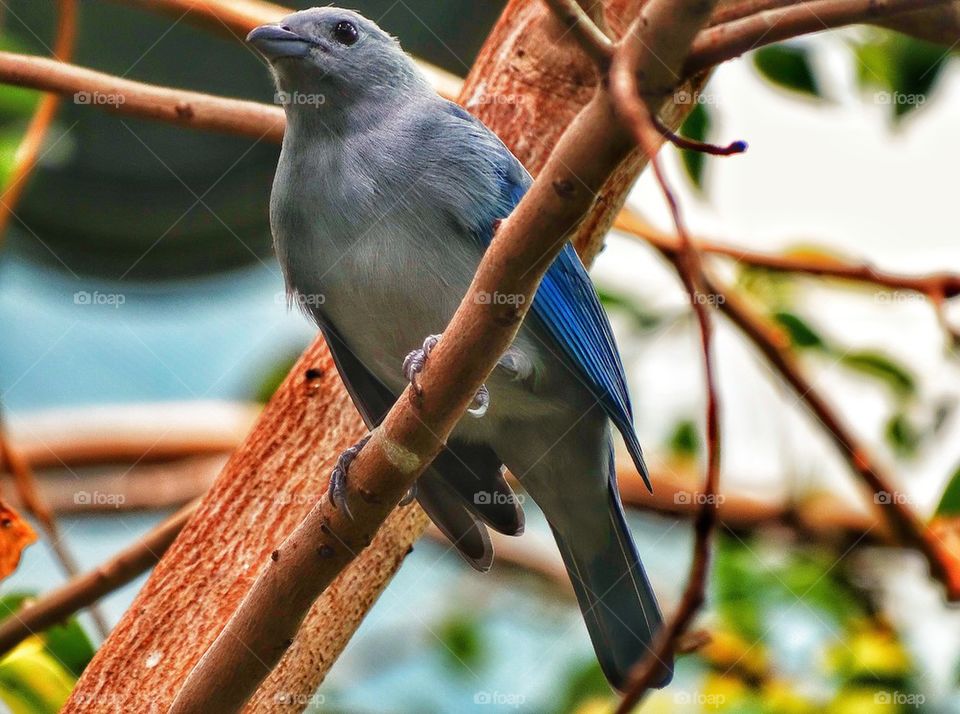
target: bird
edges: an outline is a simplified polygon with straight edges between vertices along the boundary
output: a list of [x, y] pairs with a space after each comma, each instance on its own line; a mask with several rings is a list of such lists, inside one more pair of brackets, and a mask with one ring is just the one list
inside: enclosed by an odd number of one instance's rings
[[[376, 427], [420, 370], [462, 300], [499, 223], [508, 216], [532, 184], [530, 173], [491, 130], [460, 106], [439, 96], [397, 41], [374, 22], [350, 10], [326, 6], [300, 11], [251, 31], [246, 40], [267, 60], [287, 121], [270, 200], [270, 225], [290, 300], [303, 308], [322, 331], [344, 384], [370, 430]], [[613, 428], [617, 429], [648, 488], [649, 477], [635, 429], [624, 370], [607, 317], [581, 261], [568, 241], [545, 275], [516, 336], [433, 463], [417, 481], [411, 494], [472, 567], [486, 572], [494, 557], [488, 529], [515, 536], [524, 531], [523, 498], [530, 496], [548, 521], [569, 576], [601, 668], [613, 688], [624, 689], [633, 668], [649, 654], [664, 624], [659, 606], [627, 524], [616, 483]], [[348, 509], [340, 489], [361, 443], [343, 454], [330, 482], [334, 503]], [[499, 305], [525, 296], [493, 293], [476, 297]], [[672, 659], [659, 662], [659, 687], [672, 679]], [[504, 476], [506, 468], [521, 482], [524, 493], [515, 493]]]

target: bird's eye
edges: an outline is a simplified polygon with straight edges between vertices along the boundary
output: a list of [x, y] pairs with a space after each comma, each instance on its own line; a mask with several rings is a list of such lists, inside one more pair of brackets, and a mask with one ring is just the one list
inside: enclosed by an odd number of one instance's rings
[[337, 23], [333, 30], [333, 36], [336, 41], [347, 46], [353, 45], [359, 39], [359, 33], [357, 27], [351, 22], [343, 20]]

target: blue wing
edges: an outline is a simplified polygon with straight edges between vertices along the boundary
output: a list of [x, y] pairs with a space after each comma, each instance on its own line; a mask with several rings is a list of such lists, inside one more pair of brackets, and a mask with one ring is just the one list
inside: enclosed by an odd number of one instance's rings
[[[543, 324], [568, 358], [587, 387], [591, 390], [622, 435], [628, 450], [648, 489], [652, 489], [641, 448], [633, 426], [632, 411], [623, 368], [609, 323], [589, 276], [572, 246], [568, 242], [546, 274], [536, 295], [531, 310], [532, 315]], [[516, 158], [497, 140], [500, 150], [499, 163], [496, 168], [499, 192], [489, 213], [474, 230], [485, 247], [492, 241], [494, 222], [509, 215], [532, 183], [532, 179]], [[450, 112], [490, 133], [478, 120], [454, 105]]]

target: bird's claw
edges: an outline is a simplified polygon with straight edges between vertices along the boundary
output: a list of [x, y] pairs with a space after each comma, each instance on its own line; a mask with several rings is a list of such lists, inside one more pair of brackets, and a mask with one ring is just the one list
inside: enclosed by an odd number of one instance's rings
[[416, 349], [408, 353], [403, 362], [402, 368], [402, 372], [406, 379], [411, 383], [418, 394], [422, 394], [422, 389], [419, 383], [418, 375], [423, 369], [430, 354], [440, 339], [441, 335], [429, 335], [424, 341], [420, 349]]
[[[407, 353], [402, 365], [402, 372], [404, 376], [412, 385], [418, 395], [422, 395], [422, 388], [419, 382], [419, 375], [422, 371], [430, 354], [439, 342], [441, 335], [429, 335], [424, 341], [422, 347]], [[481, 385], [466, 413], [476, 418], [484, 416], [489, 408], [490, 398], [489, 392], [485, 385]]]
[[418, 493], [418, 489], [417, 482], [413, 482], [415, 483], [409, 488], [407, 492], [404, 496], [400, 501], [398, 505], [402, 507], [406, 506], [413, 502], [416, 498]]
[[480, 418], [484, 416], [489, 408], [490, 400], [489, 391], [485, 385], [481, 385], [474, 397], [470, 407], [466, 410], [468, 414], [476, 418]]
[[349, 519], [353, 519], [346, 497], [346, 480], [350, 466], [372, 435], [368, 434], [355, 444], [344, 451], [339, 457], [330, 477], [328, 488], [328, 495], [335, 508], [342, 511]]

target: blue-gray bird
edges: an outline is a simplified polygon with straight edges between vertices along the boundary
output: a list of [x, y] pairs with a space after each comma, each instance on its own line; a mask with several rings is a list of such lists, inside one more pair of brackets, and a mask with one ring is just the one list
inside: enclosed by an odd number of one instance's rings
[[[247, 39], [268, 59], [288, 121], [271, 199], [270, 218], [277, 252], [292, 299], [307, 309], [325, 335], [341, 376], [369, 428], [376, 426], [419, 370], [462, 299], [499, 221], [507, 217], [532, 183], [530, 175], [493, 132], [460, 107], [438, 96], [396, 41], [373, 22], [353, 12], [331, 7], [302, 11], [252, 31]], [[606, 316], [581, 262], [569, 243], [550, 268], [516, 337], [435, 462], [416, 483], [416, 500], [477, 570], [489, 569], [493, 555], [487, 527], [512, 536], [523, 532], [523, 513], [502, 472], [505, 464], [543, 511], [554, 533], [603, 671], [614, 686], [622, 687], [632, 666], [647, 655], [663, 620], [624, 518], [616, 484], [611, 423], [619, 430], [640, 473], [650, 487], [633, 421], [624, 372]], [[663, 663], [662, 685], [672, 676], [672, 662]], [[507, 302], [512, 297], [495, 294], [484, 299]]]

